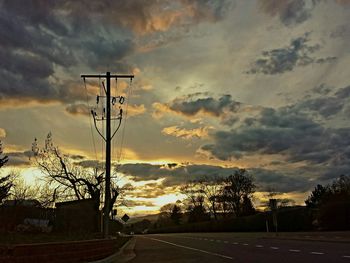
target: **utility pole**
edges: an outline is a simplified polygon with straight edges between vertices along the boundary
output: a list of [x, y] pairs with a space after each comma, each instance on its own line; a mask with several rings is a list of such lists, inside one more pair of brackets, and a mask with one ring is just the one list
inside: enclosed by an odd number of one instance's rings
[[[105, 150], [106, 148], [105, 158], [106, 156], [105, 165], [105, 195], [103, 215], [103, 233], [105, 238], [109, 237], [108, 236], [109, 230], [109, 219], [111, 196], [111, 191], [110, 187], [111, 181], [111, 142], [113, 137], [119, 128], [121, 123], [122, 117], [122, 110], [117, 118], [112, 118], [119, 120], [119, 124], [116, 130], [112, 134], [111, 127], [111, 104], [115, 102], [118, 97], [120, 105], [124, 102], [124, 97], [119, 96], [111, 98], [111, 91], [110, 82], [111, 78], [115, 78], [116, 80], [120, 78], [126, 78], [132, 80], [134, 77], [134, 75], [121, 75], [111, 74], [110, 72], [106, 72], [106, 74], [99, 75], [93, 74], [81, 75], [85, 82], [85, 78], [96, 78], [100, 79], [102, 78], [106, 79], [106, 86], [104, 89], [106, 96], [106, 118], [103, 116], [99, 119], [95, 111], [91, 110], [94, 120], [95, 127], [100, 135], [104, 140], [106, 145]], [[96, 121], [103, 121], [106, 120], [106, 136], [103, 136], [103, 130], [101, 134], [96, 124]], [[99, 96], [97, 96], [97, 103], [99, 100]]]

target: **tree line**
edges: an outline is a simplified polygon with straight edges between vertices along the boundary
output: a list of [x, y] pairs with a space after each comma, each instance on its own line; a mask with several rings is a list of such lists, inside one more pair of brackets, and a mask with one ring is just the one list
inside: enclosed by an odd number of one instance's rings
[[252, 176], [244, 169], [238, 169], [231, 175], [225, 178], [220, 178], [212, 179], [208, 176], [198, 180], [191, 181], [183, 185], [180, 189], [181, 193], [187, 197], [184, 200], [175, 204], [167, 204], [160, 209], [160, 214], [156, 225], [161, 226], [172, 224], [180, 224], [181, 218], [185, 216], [188, 223], [192, 223], [210, 220], [211, 216], [214, 220], [218, 220], [223, 217], [232, 216], [240, 217], [254, 214], [256, 211], [253, 204], [253, 197], [256, 187]]
[[[97, 212], [103, 205], [102, 199], [104, 184], [104, 171], [100, 168], [85, 168], [75, 162], [70, 156], [63, 154], [53, 142], [51, 132], [46, 137], [44, 146], [40, 148], [36, 139], [32, 145], [32, 161], [41, 171], [44, 175], [44, 185], [28, 186], [14, 173], [0, 177], [0, 204], [10, 197], [16, 200], [37, 199], [43, 207], [51, 207], [57, 201], [78, 200], [92, 198], [95, 202], [95, 208]], [[185, 195], [185, 199], [174, 204], [168, 204], [161, 208], [158, 220], [156, 224], [159, 227], [170, 225], [178, 225], [184, 223], [193, 223], [211, 220], [217, 221], [224, 218], [233, 217], [238, 218], [258, 213], [253, 204], [254, 194], [257, 188], [253, 176], [244, 169], [238, 169], [228, 177], [214, 178], [208, 176], [198, 180], [190, 181], [180, 187], [181, 193]], [[313, 223], [316, 228], [332, 229], [350, 227], [350, 176], [342, 175], [329, 184], [316, 186], [305, 201], [306, 207], [313, 212]], [[118, 187], [116, 180], [112, 180], [112, 187], [110, 212], [116, 206], [123, 204], [125, 191], [132, 191], [132, 186]], [[8, 163], [8, 156], [4, 155], [2, 145], [0, 141], [0, 170]], [[277, 199], [277, 206], [282, 207], [293, 204], [292, 200], [284, 199]], [[269, 191], [268, 198], [275, 198], [276, 193]], [[267, 202], [266, 206], [271, 205]]]
[[[224, 221], [229, 218], [240, 218], [257, 214], [262, 212], [256, 210], [253, 204], [253, 195], [256, 189], [253, 177], [244, 169], [239, 169], [226, 178], [221, 178], [213, 180], [206, 178], [200, 180], [190, 181], [181, 187], [181, 192], [187, 196], [183, 201], [178, 201], [174, 204], [168, 204], [162, 207], [157, 221], [154, 226], [156, 228], [168, 227], [183, 224], [210, 221]], [[266, 197], [275, 201], [275, 207], [281, 216], [280, 220], [284, 220], [285, 225], [291, 224], [288, 219], [293, 218], [300, 221], [300, 229], [339, 230], [350, 229], [350, 176], [342, 175], [334, 180], [329, 184], [325, 185], [317, 185], [310, 194], [305, 201], [305, 207], [295, 206], [295, 202], [291, 199], [276, 199], [278, 193], [270, 189]], [[265, 212], [273, 210], [272, 203], [268, 201], [265, 204]], [[288, 207], [296, 209], [287, 211]]]
[[[41, 182], [33, 185], [27, 185], [16, 172], [12, 172], [8, 175], [0, 177], [0, 205], [4, 199], [10, 198], [19, 204], [24, 200], [30, 199], [34, 199], [38, 201], [41, 207], [53, 207], [55, 202], [74, 200], [91, 199], [95, 201], [94, 209], [98, 212], [103, 204], [102, 200], [104, 185], [104, 171], [102, 167], [92, 168], [86, 168], [78, 164], [68, 155], [61, 152], [58, 146], [54, 144], [52, 134], [48, 133], [43, 146], [39, 146], [36, 138], [32, 144], [32, 154], [30, 158], [34, 166], [40, 169], [44, 176], [40, 178]], [[111, 201], [109, 209], [109, 213], [111, 213], [115, 205], [121, 205], [124, 201], [124, 193], [132, 188], [130, 184], [123, 187], [119, 187], [116, 182], [115, 172], [112, 177], [111, 196]], [[3, 156], [2, 146], [0, 142], [0, 169], [8, 162], [8, 156]]]

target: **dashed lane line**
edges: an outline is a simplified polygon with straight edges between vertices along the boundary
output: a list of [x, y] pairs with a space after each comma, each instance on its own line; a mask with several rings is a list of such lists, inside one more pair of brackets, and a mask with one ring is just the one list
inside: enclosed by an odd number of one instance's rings
[[350, 256], [346, 255], [342, 256], [344, 258], [349, 258], [350, 260]]
[[325, 253], [321, 252], [310, 252], [310, 254], [317, 255], [322, 255]]
[[261, 245], [256, 245], [257, 248], [263, 248], [265, 246]]
[[147, 239], [149, 239], [160, 242], [177, 247], [183, 248], [186, 249], [195, 251], [200, 252], [211, 255], [216, 256], [223, 258], [230, 259], [232, 260], [233, 258], [229, 256], [224, 255], [213, 252], [208, 251], [191, 247], [185, 246], [170, 242], [159, 239], [153, 238], [144, 237]]
[[290, 252], [298, 252], [296, 253], [301, 252], [301, 250], [293, 249], [289, 249]]
[[250, 244], [244, 243], [241, 245], [248, 246]]
[[271, 249], [278, 250], [280, 248], [278, 247], [270, 247]]
[[236, 242], [234, 242], [231, 244], [238, 245], [238, 243]]

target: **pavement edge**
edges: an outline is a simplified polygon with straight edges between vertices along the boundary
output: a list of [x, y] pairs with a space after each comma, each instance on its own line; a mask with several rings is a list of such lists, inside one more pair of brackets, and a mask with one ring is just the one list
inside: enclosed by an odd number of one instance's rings
[[89, 262], [92, 263], [122, 263], [127, 262], [134, 258], [136, 255], [134, 251], [134, 248], [136, 243], [136, 239], [135, 237], [131, 237], [117, 252], [106, 258], [97, 261]]

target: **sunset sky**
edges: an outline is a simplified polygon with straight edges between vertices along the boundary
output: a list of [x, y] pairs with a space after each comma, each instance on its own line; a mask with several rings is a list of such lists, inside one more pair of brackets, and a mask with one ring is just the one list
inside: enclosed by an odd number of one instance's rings
[[[130, 92], [129, 81], [112, 82], [113, 89], [130, 96], [119, 170], [123, 182], [131, 182], [137, 189], [128, 197], [129, 205], [121, 210], [133, 214], [155, 213], [163, 205], [183, 198], [178, 188], [184, 182], [206, 176], [213, 177], [228, 176], [238, 168], [246, 168], [255, 179], [257, 186], [256, 204], [267, 189], [272, 188], [301, 204], [316, 184], [324, 184], [342, 174], [350, 174], [350, 81], [349, 77], [350, 47], [350, 0], [192, 0], [65, 1], [32, 1], [0, 0], [0, 139], [9, 158], [8, 170], [17, 169], [30, 181], [41, 175], [32, 165], [28, 157], [34, 137], [43, 145], [47, 133], [52, 131], [54, 143], [64, 152], [78, 158], [85, 166], [103, 159], [101, 140], [94, 130], [95, 149], [92, 142], [89, 107], [95, 105], [99, 82], [88, 80], [86, 91], [80, 73], [126, 73], [136, 75]], [[113, 160], [118, 162], [124, 124], [114, 141]]]

